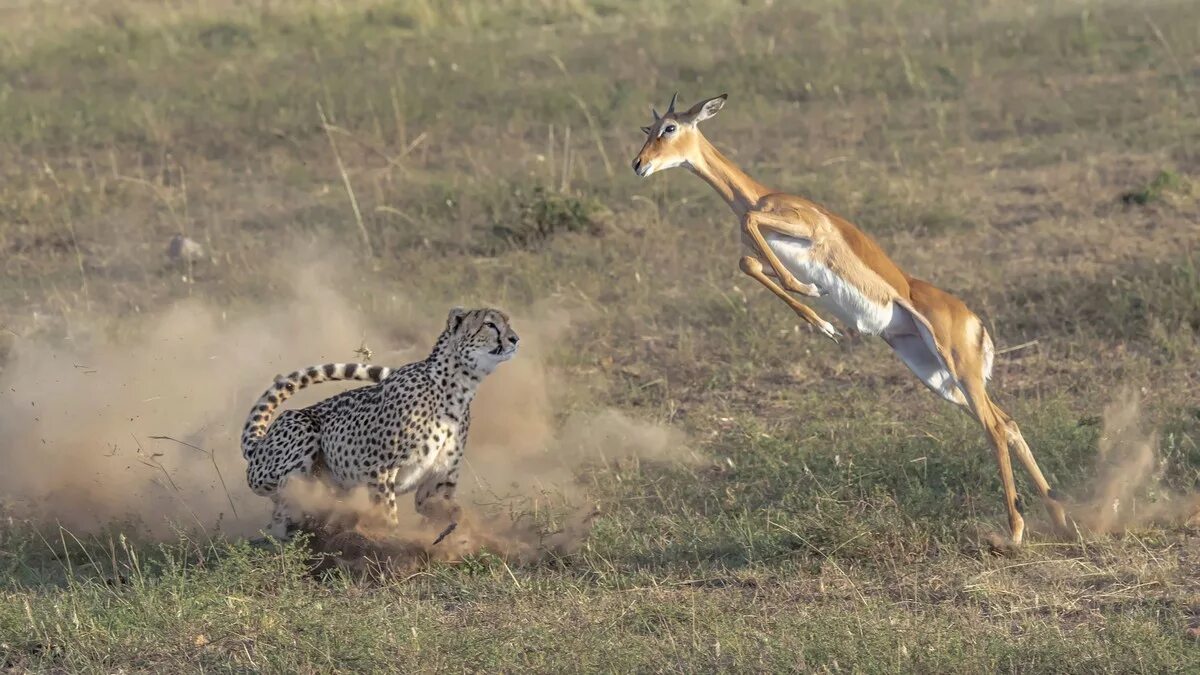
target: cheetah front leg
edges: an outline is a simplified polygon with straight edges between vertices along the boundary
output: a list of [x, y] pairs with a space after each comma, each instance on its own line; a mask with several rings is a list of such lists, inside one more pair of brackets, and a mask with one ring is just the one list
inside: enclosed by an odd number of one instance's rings
[[452, 468], [445, 472], [436, 472], [429, 475], [418, 485], [415, 496], [415, 504], [417, 512], [426, 519], [435, 523], [446, 523], [445, 527], [435, 539], [433, 545], [439, 543], [457, 527], [461, 514], [461, 508], [454, 499], [458, 478], [458, 457], [454, 457]]
[[393, 532], [400, 527], [397, 503], [397, 473], [394, 469], [380, 472], [374, 480], [370, 480], [367, 484], [370, 497], [375, 509], [384, 519]]

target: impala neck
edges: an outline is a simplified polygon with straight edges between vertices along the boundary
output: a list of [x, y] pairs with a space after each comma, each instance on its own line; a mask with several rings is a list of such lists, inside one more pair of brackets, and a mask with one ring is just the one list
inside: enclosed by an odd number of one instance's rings
[[723, 155], [701, 135], [698, 140], [700, 149], [699, 156], [695, 161], [689, 161], [688, 166], [693, 172], [707, 182], [720, 195], [739, 218], [756, 205], [762, 197], [773, 191], [756, 181]]

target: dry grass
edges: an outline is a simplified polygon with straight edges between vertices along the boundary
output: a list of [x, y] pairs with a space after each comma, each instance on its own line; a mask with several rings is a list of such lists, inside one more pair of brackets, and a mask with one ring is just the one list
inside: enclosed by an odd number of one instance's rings
[[[382, 584], [336, 575], [312, 579], [304, 551], [255, 552], [240, 544], [189, 538], [161, 546], [102, 537], [43, 541], [19, 523], [0, 530], [0, 654], [11, 669], [357, 671], [367, 669], [910, 672], [1179, 672], [1196, 670], [1200, 559], [1194, 523], [1146, 522], [1125, 533], [1056, 540], [1042, 534], [1033, 508], [1031, 543], [1013, 558], [993, 557], [982, 542], [1003, 523], [998, 481], [978, 429], [923, 390], [877, 340], [833, 345], [797, 327], [787, 309], [737, 275], [734, 224], [707, 188], [681, 171], [638, 183], [625, 166], [641, 142], [649, 105], [730, 91], [729, 106], [708, 128], [709, 137], [766, 183], [815, 197], [869, 229], [904, 267], [957, 293], [985, 317], [1002, 350], [993, 391], [1018, 419], [1052, 481], [1085, 502], [1107, 469], [1098, 459], [1102, 411], [1124, 384], [1142, 392], [1142, 424], [1159, 434], [1153, 479], [1130, 495], [1141, 507], [1198, 489], [1200, 257], [1200, 102], [1195, 3], [814, 2], [461, 2], [452, 10], [432, 2], [152, 3], [97, 0], [83, 5], [28, 2], [0, 13], [0, 380], [12, 370], [7, 343], [135, 339], [133, 325], [191, 296], [243, 316], [288, 295], [297, 275], [280, 252], [304, 245], [347, 262], [339, 286], [354, 310], [368, 314], [393, 307], [381, 285], [431, 307], [482, 299], [520, 308], [554, 301], [582, 308], [549, 357], [572, 391], [571, 407], [607, 406], [686, 431], [714, 466], [615, 464], [589, 478], [603, 513], [582, 550], [554, 561], [516, 567], [486, 552]], [[176, 232], [202, 243], [210, 259], [176, 268], [163, 253]]]

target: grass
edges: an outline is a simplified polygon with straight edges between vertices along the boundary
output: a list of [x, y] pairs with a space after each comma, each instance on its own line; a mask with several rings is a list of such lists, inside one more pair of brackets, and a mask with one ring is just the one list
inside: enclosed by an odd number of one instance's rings
[[[933, 611], [874, 598], [877, 589], [856, 586], [853, 576], [783, 569], [788, 575], [737, 574], [659, 585], [645, 574], [587, 581], [585, 589], [573, 573], [526, 573], [518, 587], [495, 562], [480, 559], [406, 583], [402, 591], [369, 589], [335, 580], [316, 585], [305, 578], [300, 555], [262, 557], [237, 548], [221, 550], [220, 558], [183, 579], [167, 573], [122, 592], [97, 584], [74, 585], [66, 611], [84, 617], [71, 636], [62, 635], [45, 616], [24, 649], [57, 656], [65, 667], [113, 667], [132, 662], [146, 669], [243, 667], [272, 670], [355, 670], [375, 667], [439, 669], [629, 670], [652, 665], [681, 670], [739, 667], [768, 670], [790, 670], [822, 664], [826, 667], [957, 672], [977, 666], [1005, 670], [1178, 670], [1188, 667], [1186, 647], [1156, 630], [1153, 609], [1115, 598], [1106, 609], [1114, 614], [1099, 632], [1086, 613], [1049, 612], [1063, 627], [1049, 632], [996, 633], [987, 617], [1011, 612], [1011, 607], [989, 608], [976, 597], [1004, 590], [1004, 569], [954, 579], [967, 588], [954, 605]], [[1022, 575], [1035, 584], [1068, 574], [1105, 574], [1105, 570], [1084, 562], [1065, 562]], [[1134, 654], [1127, 648], [1131, 641], [1144, 651]], [[910, 590], [926, 583], [904, 580]]]
[[[835, 2], [796, 3], [579, 1], [215, 3], [96, 0], [78, 5], [37, 1], [0, 12], [0, 380], [14, 372], [6, 336], [61, 346], [97, 333], [126, 338], [138, 319], [191, 296], [244, 316], [287, 294], [297, 277], [277, 261], [283, 244], [332, 249], [345, 263], [338, 285], [361, 312], [389, 308], [383, 285], [437, 307], [483, 298], [515, 308], [564, 299], [586, 308], [551, 350], [551, 366], [572, 384], [574, 408], [610, 407], [681, 430], [713, 461], [702, 468], [650, 463], [616, 464], [589, 478], [603, 513], [584, 549], [562, 560], [516, 568], [486, 553], [385, 584], [309, 573], [300, 550], [269, 553], [191, 533], [164, 543], [121, 537], [122, 523], [80, 539], [41, 535], [17, 520], [0, 527], [0, 667], [36, 671], [196, 670], [335, 671], [392, 670], [958, 672], [1188, 672], [1200, 667], [1193, 628], [1200, 619], [1196, 529], [1148, 523], [1122, 535], [1049, 538], [1035, 506], [1030, 544], [1013, 557], [994, 557], [982, 542], [1003, 523], [998, 480], [981, 434], [967, 418], [927, 394], [877, 340], [829, 343], [797, 327], [788, 310], [737, 273], [734, 224], [707, 187], [680, 171], [638, 183], [628, 168], [653, 105], [730, 91], [729, 105], [706, 129], [711, 140], [765, 183], [812, 196], [871, 231], [903, 267], [960, 295], [985, 318], [1001, 351], [993, 391], [1021, 423], [1051, 481], [1082, 500], [1095, 485], [1099, 412], [1123, 384], [1142, 391], [1146, 425], [1161, 432], [1161, 489], [1192, 494], [1200, 483], [1198, 205], [1193, 187], [1200, 173], [1196, 11], [1190, 2], [1113, 3]], [[161, 251], [178, 231], [204, 244], [212, 260], [184, 271], [165, 265]]]
[[1179, 190], [1181, 181], [1175, 173], [1168, 171], [1160, 171], [1145, 187], [1123, 194], [1121, 200], [1128, 204], [1144, 205], [1163, 198], [1164, 194]]

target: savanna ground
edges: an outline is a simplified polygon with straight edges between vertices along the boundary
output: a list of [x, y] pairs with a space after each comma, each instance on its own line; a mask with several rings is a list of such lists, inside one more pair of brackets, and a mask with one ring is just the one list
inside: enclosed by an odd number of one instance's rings
[[[186, 669], [325, 672], [392, 669], [582, 671], [808, 670], [822, 672], [1175, 672], [1200, 669], [1200, 546], [1194, 524], [1136, 518], [1200, 483], [1200, 201], [1200, 8], [1193, 2], [771, 2], [582, 0], [198, 2], [16, 0], [0, 7], [0, 379], [17, 368], [23, 343], [64, 344], [86, 328], [120, 345], [141, 318], [193, 297], [243, 316], [285, 296], [303, 275], [285, 249], [333, 247], [343, 264], [338, 288], [357, 313], [384, 312], [386, 287], [440, 313], [452, 304], [569, 302], [576, 320], [548, 347], [547, 364], [571, 384], [555, 415], [602, 406], [683, 431], [705, 464], [615, 462], [586, 478], [602, 513], [583, 547], [565, 558], [517, 566], [485, 553], [387, 582], [309, 573], [301, 549], [271, 552], [195, 533], [157, 543], [114, 533], [64, 534], [15, 517], [0, 532], [0, 653], [4, 669], [106, 671]], [[1125, 386], [1141, 393], [1143, 426], [1158, 433], [1154, 464], [1117, 507], [1137, 520], [1128, 531], [1053, 538], [1025, 476], [1018, 475], [1032, 532], [1023, 550], [1000, 557], [985, 542], [1005, 524], [995, 463], [976, 424], [923, 389], [877, 339], [830, 342], [800, 327], [785, 306], [738, 274], [735, 222], [707, 186], [680, 170], [639, 182], [629, 169], [652, 103], [661, 108], [676, 88], [685, 102], [729, 91], [729, 105], [705, 127], [710, 139], [764, 183], [817, 198], [872, 233], [903, 267], [960, 295], [985, 318], [1001, 351], [991, 391], [1019, 421], [1051, 482], [1081, 502], [1112, 481], [1116, 451], [1101, 455], [1104, 409]], [[180, 231], [207, 247], [206, 259], [181, 269], [166, 263], [165, 242]], [[275, 365], [250, 365], [250, 381], [270, 382]], [[264, 328], [260, 341], [291, 339]]]

